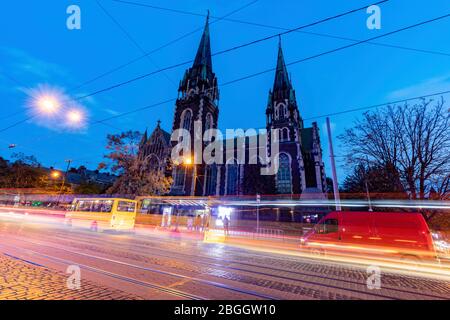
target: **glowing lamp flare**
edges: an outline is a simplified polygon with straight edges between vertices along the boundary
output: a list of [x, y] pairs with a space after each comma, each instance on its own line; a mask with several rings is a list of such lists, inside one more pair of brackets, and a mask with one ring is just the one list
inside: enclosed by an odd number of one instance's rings
[[191, 157], [185, 157], [183, 161], [184, 164], [187, 165], [191, 165], [193, 162]]
[[52, 177], [55, 178], [55, 179], [60, 177], [60, 173], [57, 171], [53, 171], [51, 174]]
[[82, 122], [84, 117], [82, 112], [78, 110], [70, 110], [67, 115], [67, 120], [68, 118], [69, 123], [74, 124], [78, 124]]
[[47, 114], [52, 114], [58, 111], [60, 107], [60, 104], [56, 98], [57, 97], [49, 96], [43, 96], [38, 98], [37, 102], [37, 106], [38, 106], [40, 111]]

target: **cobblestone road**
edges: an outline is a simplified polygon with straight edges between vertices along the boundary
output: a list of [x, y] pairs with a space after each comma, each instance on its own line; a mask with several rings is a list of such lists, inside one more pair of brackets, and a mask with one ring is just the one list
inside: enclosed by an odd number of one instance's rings
[[79, 289], [69, 289], [67, 285], [67, 280], [69, 275], [37, 265], [19, 260], [18, 258], [9, 256], [4, 254], [0, 256], [0, 300], [78, 300], [82, 299], [99, 300], [132, 300], [141, 299], [140, 297], [118, 290], [113, 289], [100, 285], [88, 280], [82, 280], [83, 282]]

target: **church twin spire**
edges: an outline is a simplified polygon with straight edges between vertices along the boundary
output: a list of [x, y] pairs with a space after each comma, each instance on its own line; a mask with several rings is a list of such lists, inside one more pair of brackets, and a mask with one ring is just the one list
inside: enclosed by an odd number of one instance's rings
[[209, 20], [209, 10], [208, 13], [204, 29], [197, 53], [194, 61], [193, 68], [197, 68], [201, 70], [202, 79], [206, 79], [208, 71], [212, 71], [212, 67], [211, 48], [210, 43]]
[[280, 90], [292, 89], [292, 85], [288, 74], [284, 58], [281, 42], [281, 37], [279, 40], [278, 52], [277, 63], [275, 78], [274, 81], [273, 92]]
[[211, 44], [209, 26], [209, 10], [208, 13], [205, 25], [198, 49], [193, 63], [192, 67], [186, 70], [183, 79], [180, 83], [179, 90], [183, 95], [184, 98], [189, 93], [191, 89], [197, 89], [201, 92], [206, 93], [213, 100], [218, 100], [218, 96], [217, 79], [213, 71], [212, 64]]
[[284, 124], [285, 122], [289, 122], [298, 126], [302, 127], [303, 123], [299, 113], [294, 89], [293, 88], [292, 83], [287, 70], [280, 38], [279, 42], [277, 60], [277, 67], [276, 65], [273, 87], [269, 92], [269, 97], [266, 111], [267, 119], [267, 125], [270, 126], [276, 124]]

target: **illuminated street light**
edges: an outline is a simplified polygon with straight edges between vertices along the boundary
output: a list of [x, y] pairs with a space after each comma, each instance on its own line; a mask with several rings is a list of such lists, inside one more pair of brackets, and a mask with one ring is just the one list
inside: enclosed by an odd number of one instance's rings
[[184, 165], [189, 166], [193, 164], [193, 162], [191, 157], [184, 157], [183, 162]]
[[49, 95], [44, 95], [37, 98], [36, 104], [38, 108], [40, 113], [45, 114], [53, 114], [57, 112], [60, 108], [60, 104], [58, 100], [55, 96]]
[[51, 173], [51, 177], [55, 179], [59, 178], [60, 176], [60, 172], [58, 171], [52, 171]]
[[78, 110], [72, 109], [74, 110], [70, 110], [67, 115], [67, 119], [71, 125], [77, 125], [81, 123], [84, 117], [83, 118], [83, 113], [79, 110]]

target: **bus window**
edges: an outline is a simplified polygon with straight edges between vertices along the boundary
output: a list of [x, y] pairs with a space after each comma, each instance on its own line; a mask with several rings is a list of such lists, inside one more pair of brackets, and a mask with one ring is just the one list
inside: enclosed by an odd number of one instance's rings
[[113, 201], [111, 200], [79, 200], [76, 205], [74, 210], [76, 211], [83, 212], [102, 212], [107, 213], [111, 212], [112, 208]]
[[135, 202], [125, 201], [120, 201], [118, 202], [117, 211], [120, 212], [134, 212], [135, 210]]
[[91, 201], [79, 200], [76, 206], [76, 211], [83, 212], [90, 212], [92, 207], [93, 201]]
[[112, 208], [112, 203], [114, 203], [110, 200], [97, 200], [95, 201], [91, 211], [96, 212], [103, 212], [107, 213], [111, 212]]

